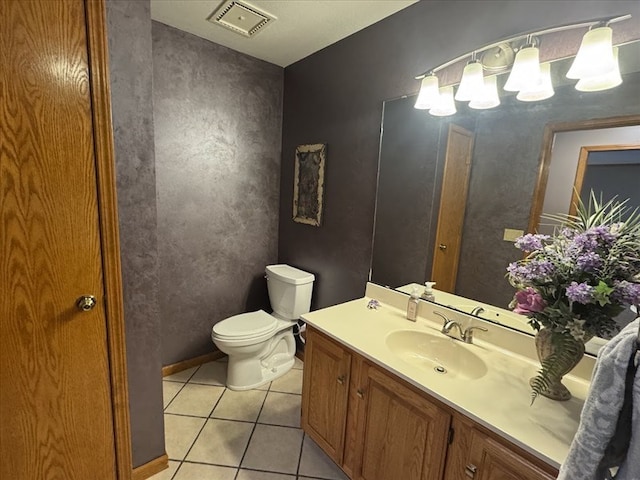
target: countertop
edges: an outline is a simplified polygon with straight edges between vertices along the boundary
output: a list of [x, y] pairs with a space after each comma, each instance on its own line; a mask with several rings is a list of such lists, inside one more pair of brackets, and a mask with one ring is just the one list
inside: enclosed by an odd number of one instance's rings
[[[581, 410], [590, 384], [583, 377], [565, 376], [564, 382], [572, 393], [573, 398], [565, 402], [554, 401], [541, 396], [531, 405], [530, 389], [528, 381], [537, 371], [539, 364], [528, 356], [504, 348], [504, 337], [501, 345], [491, 343], [488, 339], [513, 335], [523, 335], [516, 332], [502, 332], [503, 328], [487, 322], [482, 324], [490, 330], [486, 335], [479, 331], [472, 346], [450, 339], [452, 348], [467, 349], [482, 359], [488, 368], [486, 374], [480, 378], [470, 379], [454, 373], [438, 374], [431, 368], [421, 368], [403, 360], [389, 349], [385, 342], [389, 333], [399, 330], [425, 331], [440, 336], [441, 320], [432, 313], [430, 302], [421, 302], [421, 315], [416, 323], [406, 320], [406, 311], [392, 304], [406, 301], [406, 295], [396, 299], [397, 292], [386, 291], [381, 287], [368, 283], [366, 297], [302, 315], [304, 321], [376, 364], [534, 455], [555, 468], [559, 468], [568, 453], [569, 446], [577, 430]], [[376, 310], [366, 308], [373, 296], [383, 304]], [[516, 338], [514, 342], [506, 341], [509, 345], [534, 341], [530, 338]]]

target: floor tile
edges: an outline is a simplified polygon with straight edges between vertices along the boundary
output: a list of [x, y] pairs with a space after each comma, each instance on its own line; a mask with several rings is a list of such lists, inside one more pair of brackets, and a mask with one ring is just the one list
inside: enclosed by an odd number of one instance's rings
[[300, 428], [301, 406], [301, 395], [282, 393], [270, 391], [267, 396], [258, 421], [260, 423]]
[[190, 379], [190, 383], [198, 383], [203, 384], [224, 386], [226, 383], [227, 362], [218, 360], [202, 364], [194, 376]]
[[177, 461], [169, 460], [168, 464], [169, 467], [161, 472], [152, 476], [147, 480], [172, 480], [173, 476], [181, 463]]
[[305, 435], [300, 464], [298, 472], [300, 476], [314, 477], [330, 480], [348, 480], [347, 476], [342, 471], [316, 444], [311, 438]]
[[272, 382], [268, 382], [255, 388], [255, 390], [269, 390], [271, 386]]
[[165, 409], [167, 406], [183, 386], [185, 384], [181, 383], [168, 381], [163, 381], [163, 404]]
[[240, 469], [236, 480], [294, 480], [297, 478], [294, 476], [282, 474]]
[[299, 370], [303, 369], [303, 362], [298, 357], [294, 357], [294, 364], [292, 368], [295, 369], [299, 369]]
[[169, 459], [178, 460], [182, 460], [195, 440], [206, 420], [203, 418], [199, 418], [165, 414], [164, 416], [165, 428], [165, 449]]
[[301, 394], [302, 390], [302, 378], [303, 374], [302, 370], [296, 369], [292, 369], [281, 377], [273, 381], [270, 390], [279, 392]]
[[266, 396], [268, 392], [259, 390], [239, 391], [234, 391], [226, 389], [222, 397], [215, 408], [211, 416], [217, 418], [255, 422], [258, 417]]
[[234, 480], [237, 472], [236, 468], [190, 463], [184, 462], [180, 467], [174, 479], [175, 480], [202, 480], [206, 479], [217, 480]]
[[199, 367], [193, 367], [186, 370], [181, 371], [171, 375], [163, 377], [163, 380], [167, 381], [182, 382], [187, 382], [189, 379]]
[[209, 419], [187, 457], [187, 460], [197, 462], [210, 463], [238, 467], [241, 461], [253, 429], [254, 423], [241, 422], [215, 419]]
[[273, 472], [295, 474], [297, 470], [300, 449], [302, 442], [303, 433], [301, 429], [257, 424], [241, 466], [244, 468], [261, 470]]
[[211, 412], [224, 391], [224, 387], [205, 385], [201, 385], [188, 383], [184, 387], [176, 396], [166, 410], [167, 413], [208, 417]]

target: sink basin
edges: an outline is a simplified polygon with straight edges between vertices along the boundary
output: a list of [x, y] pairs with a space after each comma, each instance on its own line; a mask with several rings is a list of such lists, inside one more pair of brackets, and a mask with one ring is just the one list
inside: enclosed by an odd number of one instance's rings
[[487, 367], [484, 361], [470, 350], [474, 347], [468, 347], [457, 341], [447, 337], [414, 330], [400, 330], [389, 333], [386, 339], [386, 345], [394, 355], [407, 364], [440, 374], [444, 377], [452, 379], [464, 379], [471, 380], [483, 377], [487, 372]]

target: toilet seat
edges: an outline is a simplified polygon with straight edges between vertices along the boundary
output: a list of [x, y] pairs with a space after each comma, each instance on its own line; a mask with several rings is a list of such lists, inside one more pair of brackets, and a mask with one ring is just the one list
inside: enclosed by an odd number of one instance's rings
[[229, 340], [233, 341], [242, 340], [249, 340], [270, 335], [275, 332], [278, 326], [278, 320], [261, 309], [257, 311], [236, 315], [215, 324], [212, 330], [213, 335], [222, 340]]

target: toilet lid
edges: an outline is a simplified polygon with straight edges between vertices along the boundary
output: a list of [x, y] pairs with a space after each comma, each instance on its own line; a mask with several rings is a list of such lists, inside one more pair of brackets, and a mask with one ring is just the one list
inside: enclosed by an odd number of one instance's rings
[[213, 326], [213, 333], [218, 336], [223, 337], [230, 337], [239, 338], [259, 336], [267, 333], [275, 329], [277, 324], [277, 319], [262, 310], [258, 311], [237, 315], [224, 320], [218, 323]]

